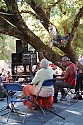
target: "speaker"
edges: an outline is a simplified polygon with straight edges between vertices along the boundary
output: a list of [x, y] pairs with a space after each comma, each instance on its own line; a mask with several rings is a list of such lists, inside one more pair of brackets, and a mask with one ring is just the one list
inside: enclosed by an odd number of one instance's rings
[[22, 41], [20, 40], [16, 40], [16, 53], [18, 53], [22, 52]]
[[22, 53], [12, 53], [12, 65], [13, 63], [16, 64], [22, 63]]

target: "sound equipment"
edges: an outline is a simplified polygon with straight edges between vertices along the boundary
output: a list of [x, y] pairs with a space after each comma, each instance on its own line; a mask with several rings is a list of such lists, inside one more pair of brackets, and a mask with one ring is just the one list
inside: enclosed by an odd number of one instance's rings
[[18, 53], [22, 52], [22, 41], [20, 40], [16, 40], [16, 53]]
[[18, 64], [22, 63], [22, 53], [12, 53], [12, 64], [15, 63], [13, 64]]
[[[33, 51], [29, 51], [26, 53], [12, 53], [12, 74], [15, 80], [16, 76], [14, 76], [18, 74], [18, 73], [21, 69], [22, 69], [22, 70], [22, 73], [26, 75], [26, 74], [30, 75], [31, 78], [32, 74], [32, 66], [37, 64], [37, 53]], [[24, 68], [23, 69], [22, 68], [23, 65]], [[20, 66], [21, 68], [20, 70], [19, 68]]]
[[29, 52], [22, 55], [22, 63], [24, 64], [28, 64], [35, 65], [37, 62], [37, 54], [35, 52], [29, 51]]

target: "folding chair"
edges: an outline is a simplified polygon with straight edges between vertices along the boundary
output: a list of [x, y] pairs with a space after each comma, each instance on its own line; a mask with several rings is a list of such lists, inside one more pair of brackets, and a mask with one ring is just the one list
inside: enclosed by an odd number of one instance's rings
[[[46, 99], [52, 96], [49, 96], [49, 97], [42, 97], [38, 95], [39, 95], [42, 89], [42, 87], [47, 86], [49, 87], [49, 86], [53, 86], [55, 83], [56, 82], [56, 79], [54, 78], [53, 79], [49, 79], [44, 81], [41, 86], [40, 89], [38, 93], [37, 96], [35, 96], [35, 104], [36, 104], [36, 106], [38, 106], [42, 111], [45, 116], [45, 111], [44, 110], [48, 111], [48, 112], [50, 112], [62, 118], [62, 119], [66, 119], [63, 117], [54, 112], [55, 112], [49, 109], [46, 107], [38, 103], [38, 100], [41, 100], [42, 101], [42, 99]], [[51, 106], [52, 106], [52, 102], [50, 100], [48, 100], [51, 103]], [[55, 109], [55, 107], [54, 108]], [[53, 95], [52, 95], [53, 96]], [[47, 103], [48, 103], [48, 102]]]
[[[8, 93], [9, 92], [5, 91], [4, 86], [0, 87], [0, 88], [2, 91], [2, 95], [4, 95], [5, 94], [5, 97], [7, 101], [6, 105], [3, 106], [1, 110], [0, 108], [0, 112], [10, 109], [9, 104], [8, 97]], [[1, 93], [0, 92], [0, 94], [1, 94]], [[2, 99], [3, 99], [3, 98], [2, 97]], [[7, 114], [7, 113], [6, 112], [6, 114]], [[3, 94], [3, 93], [4, 93], [4, 94]]]
[[[70, 96], [75, 102], [75, 100], [78, 101], [78, 98], [75, 99], [73, 98], [75, 95], [75, 92], [72, 90], [75, 90], [75, 86], [72, 86], [72, 82], [73, 84], [74, 80], [77, 80], [77, 74], [75, 74], [73, 79], [67, 88], [67, 90], [66, 90], [64, 95], [63, 96], [60, 100], [62, 101], [62, 99], [68, 95], [68, 99]], [[73, 94], [73, 97], [72, 96]]]
[[[11, 105], [11, 108], [8, 114], [8, 117], [7, 117], [7, 123], [9, 121], [9, 117], [11, 113], [16, 113], [17, 115], [24, 115], [23, 121], [22, 122], [24, 123], [25, 119], [26, 118], [27, 112], [26, 113], [22, 113], [18, 111], [18, 109], [15, 108], [15, 103], [25, 102], [25, 101], [28, 101], [28, 99], [30, 99], [30, 97], [27, 97], [27, 99], [19, 99], [16, 97], [16, 94], [14, 96], [11, 96], [7, 98], [11, 98], [9, 100]], [[23, 86], [20, 85], [19, 83], [7, 83], [7, 84], [4, 84], [4, 88], [5, 88], [5, 90], [7, 90], [7, 91], [18, 92], [19, 91], [21, 92], [23, 90]], [[9, 95], [8, 96], [9, 96]], [[27, 110], [26, 111], [27, 111]]]

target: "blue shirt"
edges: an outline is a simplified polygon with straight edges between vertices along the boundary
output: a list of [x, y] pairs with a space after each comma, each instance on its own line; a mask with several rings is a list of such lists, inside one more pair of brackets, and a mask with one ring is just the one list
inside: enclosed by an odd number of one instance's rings
[[68, 36], [65, 36], [61, 39], [63, 40], [67, 40], [68, 38]]

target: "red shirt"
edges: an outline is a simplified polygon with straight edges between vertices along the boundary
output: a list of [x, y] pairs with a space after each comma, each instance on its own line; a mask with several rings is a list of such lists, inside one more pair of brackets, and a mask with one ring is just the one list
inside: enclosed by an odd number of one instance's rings
[[65, 80], [64, 81], [69, 83], [73, 86], [77, 85], [76, 84], [76, 80], [77, 72], [77, 68], [75, 64], [72, 63], [68, 66], [71, 66], [73, 69], [73, 74], [69, 74], [71, 75]]

